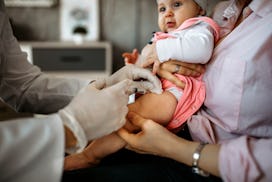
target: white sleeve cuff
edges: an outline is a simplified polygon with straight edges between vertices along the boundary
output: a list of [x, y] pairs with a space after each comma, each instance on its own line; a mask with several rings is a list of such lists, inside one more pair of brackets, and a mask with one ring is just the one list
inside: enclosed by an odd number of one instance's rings
[[66, 153], [70, 154], [74, 153], [78, 153], [82, 151], [87, 145], [88, 141], [87, 139], [84, 131], [80, 125], [69, 113], [64, 110], [60, 110], [59, 112], [59, 116], [60, 116], [62, 121], [64, 125], [70, 129], [73, 133], [77, 140], [77, 143], [75, 147], [66, 148], [65, 151]]

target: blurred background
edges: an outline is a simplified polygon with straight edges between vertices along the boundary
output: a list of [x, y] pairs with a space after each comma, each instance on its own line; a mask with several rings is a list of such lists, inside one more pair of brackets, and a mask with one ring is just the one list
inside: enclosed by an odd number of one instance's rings
[[[157, 30], [157, 25], [156, 0], [98, 0], [99, 16], [98, 27], [99, 25], [99, 35], [97, 41], [107, 41], [111, 43], [112, 47], [112, 70], [115, 71], [119, 68], [124, 65], [121, 55], [124, 51], [130, 51], [134, 48], [141, 49], [150, 39], [153, 31]], [[19, 7], [10, 6], [6, 9], [9, 15], [14, 29], [14, 33], [19, 41], [61, 41], [61, 14], [63, 2], [68, 3], [76, 9], [82, 0], [77, 0], [77, 4], [71, 4], [72, 0], [59, 0], [52, 6], [48, 7], [42, 6], [34, 7], [32, 6], [28, 7], [27, 5]], [[92, 5], [93, 0], [88, 0]], [[69, 22], [69, 19], [65, 20]]]
[[[28, 53], [30, 62], [39, 66], [43, 71], [51, 73], [59, 73], [63, 76], [67, 76], [74, 77], [78, 76], [89, 79], [94, 76], [102, 76], [111, 74], [124, 65], [122, 55], [123, 52], [129, 52], [136, 47], [139, 51], [150, 39], [153, 32], [158, 30], [157, 21], [157, 13], [156, 0], [5, 0], [7, 10], [13, 29], [15, 35], [24, 51]], [[4, 120], [12, 115], [14, 118], [14, 112], [6, 106], [0, 102], [0, 120]], [[212, 8], [219, 0], [210, 0], [209, 9], [209, 15]]]
[[[123, 61], [121, 55], [124, 51], [130, 51], [134, 48], [138, 48], [140, 50], [149, 40], [151, 38], [152, 32], [158, 30], [157, 23], [157, 15], [156, 0], [97, 0], [99, 11], [98, 12], [99, 16], [97, 22], [99, 27], [99, 31], [97, 41], [107, 41], [111, 43], [112, 47], [112, 71], [114, 72], [123, 65]], [[61, 13], [64, 3], [69, 4], [75, 9], [79, 6], [82, 0], [76, 0], [76, 3], [73, 3], [73, 0], [55, 0], [52, 6], [31, 6], [26, 3], [22, 6], [16, 7], [16, 2], [12, 7], [10, 4], [7, 10], [9, 14], [14, 28], [14, 32], [19, 41], [61, 41]], [[29, 0], [16, 0], [14, 1], [28, 1], [28, 4], [34, 3]], [[97, 1], [91, 0], [86, 0], [90, 2], [90, 6]], [[212, 6], [216, 2], [219, 0], [210, 0]], [[6, 4], [12, 1], [12, 0], [6, 0]], [[67, 23], [72, 20], [66, 19]], [[90, 10], [91, 16], [92, 16], [91, 8]], [[31, 0], [33, 1], [40, 1], [38, 0]]]

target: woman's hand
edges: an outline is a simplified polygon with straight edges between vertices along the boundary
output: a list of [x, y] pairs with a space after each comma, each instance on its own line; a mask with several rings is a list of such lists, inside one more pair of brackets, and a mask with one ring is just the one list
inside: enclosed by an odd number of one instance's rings
[[111, 134], [95, 140], [90, 143], [82, 152], [75, 154], [70, 155], [65, 157], [64, 166], [64, 170], [73, 170], [83, 168], [91, 167], [96, 165], [99, 164], [101, 159], [111, 154], [116, 152], [125, 146], [126, 142], [115, 133]]
[[205, 66], [201, 64], [198, 64], [186, 63], [179, 61], [171, 60], [160, 64], [159, 68], [157, 72], [157, 73], [160, 77], [170, 81], [171, 82], [181, 88], [184, 88], [184, 83], [174, 75], [175, 73], [180, 74], [186, 76], [198, 77], [199, 76], [205, 71]]
[[135, 151], [139, 153], [144, 153], [163, 156], [167, 157], [169, 153], [168, 150], [171, 150], [171, 146], [178, 140], [180, 140], [178, 137], [169, 131], [161, 125], [151, 120], [147, 119], [144, 118], [137, 114], [133, 112], [129, 112], [127, 116], [127, 119], [133, 124], [140, 128], [140, 131], [137, 133], [132, 133], [123, 128], [118, 131], [118, 133], [128, 144], [126, 148]]
[[[117, 132], [121, 138], [127, 142], [126, 148], [134, 151], [140, 153], [151, 154], [169, 158], [185, 164], [191, 167], [192, 163], [192, 157], [194, 152], [199, 144], [199, 142], [195, 142], [186, 140], [177, 136], [169, 131], [161, 125], [151, 120], [146, 119], [135, 113], [129, 111], [127, 118], [130, 122], [140, 128], [140, 132], [136, 133], [132, 133], [122, 128]], [[201, 153], [201, 157], [198, 165], [202, 169], [216, 176], [220, 176], [218, 164], [218, 158], [220, 146], [217, 145], [207, 144]]]

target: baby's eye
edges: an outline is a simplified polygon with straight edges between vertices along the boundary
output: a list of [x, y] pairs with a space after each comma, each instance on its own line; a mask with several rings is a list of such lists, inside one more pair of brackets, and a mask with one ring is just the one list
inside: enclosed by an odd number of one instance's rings
[[174, 5], [174, 7], [178, 7], [182, 5], [182, 3], [180, 2], [175, 2]]
[[160, 7], [159, 10], [159, 12], [165, 12], [166, 10], [166, 8], [164, 7]]

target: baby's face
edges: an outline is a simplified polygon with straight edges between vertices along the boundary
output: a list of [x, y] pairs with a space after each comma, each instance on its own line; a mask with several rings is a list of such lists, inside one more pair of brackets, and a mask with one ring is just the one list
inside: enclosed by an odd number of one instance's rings
[[201, 9], [198, 5], [194, 0], [157, 0], [158, 10], [158, 24], [160, 29], [164, 32], [168, 32], [172, 31], [176, 29], [187, 19], [195, 17], [199, 15], [201, 11]]

